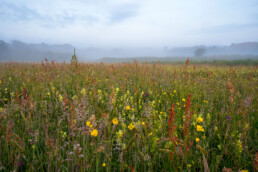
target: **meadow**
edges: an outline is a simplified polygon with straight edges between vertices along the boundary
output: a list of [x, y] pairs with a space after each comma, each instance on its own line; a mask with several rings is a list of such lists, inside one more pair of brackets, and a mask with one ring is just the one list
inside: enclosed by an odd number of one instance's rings
[[222, 66], [202, 64], [192, 65], [187, 60], [186, 64], [141, 64], [136, 62], [111, 64], [97, 63], [58, 63], [46, 61], [41, 63], [0, 63], [0, 171], [133, 171], [248, 171], [258, 171], [258, 95], [258, 75], [257, 66]]

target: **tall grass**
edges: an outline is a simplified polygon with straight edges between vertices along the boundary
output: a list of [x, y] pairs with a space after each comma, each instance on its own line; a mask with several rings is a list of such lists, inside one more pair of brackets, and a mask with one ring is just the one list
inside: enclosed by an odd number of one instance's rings
[[0, 170], [5, 171], [144, 171], [219, 171], [230, 168], [234, 171], [243, 170], [255, 171], [255, 154], [257, 150], [258, 141], [257, 137], [258, 77], [257, 67], [240, 67], [196, 65], [137, 64], [136, 60], [133, 64], [124, 63], [116, 64], [92, 64], [76, 63], [76, 69], [73, 65], [46, 61], [41, 64], [17, 63], [0, 63]]

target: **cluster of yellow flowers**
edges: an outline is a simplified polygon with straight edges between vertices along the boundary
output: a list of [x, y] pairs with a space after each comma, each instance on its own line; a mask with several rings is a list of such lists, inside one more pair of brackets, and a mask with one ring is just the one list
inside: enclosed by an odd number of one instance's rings
[[[203, 126], [199, 125], [197, 125], [197, 131], [204, 132], [204, 130]], [[197, 119], [197, 123], [202, 123], [203, 122], [203, 118], [202, 117], [198, 117]]]
[[87, 121], [86, 124], [88, 127], [92, 128], [92, 125], [90, 121]]
[[130, 123], [128, 127], [130, 131], [131, 130], [134, 129], [135, 126], [131, 123]]
[[197, 125], [197, 131], [204, 132], [204, 129], [201, 125]]

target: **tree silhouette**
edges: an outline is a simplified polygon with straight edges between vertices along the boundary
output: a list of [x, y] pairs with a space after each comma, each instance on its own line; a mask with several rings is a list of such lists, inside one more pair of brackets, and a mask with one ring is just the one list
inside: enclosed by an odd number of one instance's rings
[[204, 48], [199, 48], [195, 50], [194, 55], [197, 56], [202, 56], [206, 53], [206, 49]]

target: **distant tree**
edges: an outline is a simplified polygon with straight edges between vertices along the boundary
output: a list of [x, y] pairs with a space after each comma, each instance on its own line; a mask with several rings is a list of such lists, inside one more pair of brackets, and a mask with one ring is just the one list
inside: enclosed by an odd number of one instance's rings
[[8, 48], [7, 42], [6, 44], [4, 41], [0, 40], [0, 53], [7, 52]]
[[199, 48], [195, 50], [194, 55], [197, 56], [202, 56], [206, 53], [206, 49], [204, 48]]
[[1, 60], [7, 57], [8, 55], [8, 44], [1, 40], [0, 41], [0, 60]]

